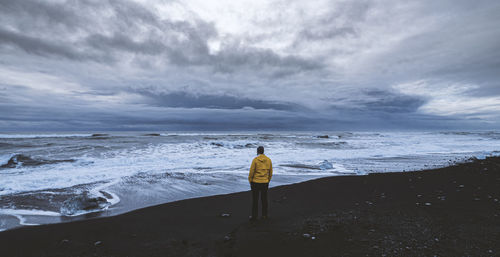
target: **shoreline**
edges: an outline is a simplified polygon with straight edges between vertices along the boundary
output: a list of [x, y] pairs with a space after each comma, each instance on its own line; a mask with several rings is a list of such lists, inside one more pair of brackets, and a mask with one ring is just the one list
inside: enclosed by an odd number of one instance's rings
[[437, 169], [411, 172], [377, 173], [361, 176], [337, 176], [320, 178], [299, 183], [270, 188], [270, 219], [252, 224], [247, 221], [250, 210], [250, 195], [249, 191], [189, 199], [143, 208], [115, 216], [30, 227], [22, 227], [0, 232], [0, 247], [7, 256], [221, 256], [249, 256], [260, 253], [254, 245], [265, 247], [269, 256], [319, 256], [342, 255], [346, 256], [369, 255], [407, 256], [430, 255], [477, 255], [492, 256], [500, 253], [500, 248], [496, 244], [500, 239], [500, 157], [489, 158]]
[[[249, 190], [244, 190], [241, 184], [234, 184], [232, 188], [237, 188], [240, 190], [232, 191], [224, 190], [225, 192], [216, 194], [212, 194], [193, 196], [189, 196], [186, 198], [172, 200], [165, 202], [161, 202], [137, 208], [128, 209], [127, 206], [135, 206], [135, 202], [128, 201], [124, 196], [117, 197], [112, 199], [119, 199], [118, 203], [109, 206], [112, 208], [91, 210], [78, 215], [71, 215], [67, 216], [52, 210], [9, 209], [0, 209], [0, 217], [4, 216], [16, 221], [9, 223], [15, 223], [15, 226], [0, 228], [0, 232], [21, 228], [27, 226], [38, 226], [63, 223], [67, 223], [91, 219], [111, 217], [125, 214], [134, 211], [159, 205], [180, 201], [212, 196], [245, 192]], [[311, 174], [295, 175], [278, 174], [273, 177], [273, 182], [270, 188], [294, 184], [325, 177], [324, 175]], [[353, 174], [340, 174], [338, 173], [333, 176], [348, 176]], [[106, 188], [105, 192], [113, 195], [117, 195]], [[247, 187], [246, 182], [244, 186], [245, 189]], [[48, 213], [45, 215], [42, 213]]]
[[[89, 219], [109, 217], [125, 214], [132, 211], [163, 204], [167, 204], [173, 202], [198, 198], [214, 196], [222, 194], [227, 194], [245, 192], [246, 184], [242, 188], [240, 184], [233, 185], [239, 188], [235, 191], [229, 190], [225, 190], [221, 193], [213, 193], [190, 196], [186, 198], [174, 199], [168, 201], [158, 202], [142, 206], [138, 208], [134, 207], [130, 208], [130, 206], [137, 206], [137, 203], [133, 201], [125, 201], [124, 195], [119, 197], [112, 191], [102, 189], [102, 186], [92, 190], [95, 191], [104, 192], [114, 196], [108, 199], [114, 200], [118, 198], [118, 202], [109, 204], [111, 208], [90, 210], [77, 215], [70, 215], [56, 214], [54, 210], [11, 209], [0, 209], [0, 216], [4, 216], [16, 222], [10, 221], [11, 226], [4, 227], [0, 227], [0, 232], [24, 227], [25, 226], [36, 226], [71, 222]], [[349, 172], [331, 172], [330, 175], [306, 173], [298, 175], [279, 174], [275, 174], [270, 188], [286, 185], [291, 185], [321, 178], [343, 176], [365, 176], [370, 174], [424, 171], [428, 169], [435, 169], [444, 168], [468, 162], [477, 158], [473, 156], [448, 160], [448, 164], [440, 164], [424, 165], [429, 166], [427, 169], [421, 168], [416, 170], [412, 170], [376, 172], [359, 172], [355, 171]], [[304, 165], [305, 169], [310, 169], [308, 165]], [[492, 154], [484, 156], [494, 157]], [[47, 216], [42, 213], [49, 213]], [[288, 165], [294, 167], [297, 165]], [[114, 184], [114, 181], [109, 184]], [[280, 165], [286, 167], [287, 165]]]

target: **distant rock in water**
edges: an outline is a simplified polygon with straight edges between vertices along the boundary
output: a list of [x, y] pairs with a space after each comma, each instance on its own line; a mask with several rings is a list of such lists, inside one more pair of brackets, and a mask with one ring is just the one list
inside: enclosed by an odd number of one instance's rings
[[110, 206], [110, 204], [105, 197], [92, 197], [85, 193], [85, 194], [73, 197], [63, 202], [59, 212], [63, 215], [69, 216], [77, 214], [80, 212], [98, 211]]
[[96, 133], [91, 135], [93, 137], [105, 137], [110, 135], [108, 134]]
[[327, 135], [319, 135], [321, 136], [317, 136], [317, 138], [329, 138], [329, 136]]
[[321, 162], [319, 166], [319, 167], [321, 170], [325, 170], [332, 169], [333, 167], [333, 165], [329, 162], [326, 160], [325, 160]]
[[15, 168], [23, 166], [38, 166], [48, 164], [52, 164], [66, 162], [72, 162], [76, 161], [72, 159], [64, 160], [52, 160], [38, 159], [34, 159], [29, 156], [21, 154], [16, 154], [9, 159], [8, 162], [0, 166], [0, 168]]
[[148, 134], [144, 134], [144, 136], [162, 136], [158, 133], [150, 133]]

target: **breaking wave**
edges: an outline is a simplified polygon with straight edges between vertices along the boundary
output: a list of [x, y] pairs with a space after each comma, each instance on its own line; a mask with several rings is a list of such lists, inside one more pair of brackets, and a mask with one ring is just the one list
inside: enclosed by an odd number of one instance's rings
[[50, 164], [54, 164], [68, 162], [74, 162], [76, 161], [72, 159], [58, 160], [49, 160], [45, 159], [33, 158], [29, 156], [21, 154], [15, 154], [9, 158], [6, 163], [1, 163], [0, 168], [0, 169], [11, 168], [16, 168], [30, 166], [38, 166]]

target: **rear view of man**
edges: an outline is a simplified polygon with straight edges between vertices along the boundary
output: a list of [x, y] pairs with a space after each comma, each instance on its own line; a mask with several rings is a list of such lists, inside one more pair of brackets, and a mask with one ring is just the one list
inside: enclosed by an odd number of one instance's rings
[[264, 147], [260, 145], [257, 149], [257, 154], [258, 156], [254, 158], [251, 165], [248, 179], [250, 183], [252, 192], [252, 215], [250, 218], [251, 221], [256, 221], [258, 214], [258, 209], [259, 193], [261, 198], [262, 206], [262, 218], [265, 219], [267, 218], [268, 204], [268, 200], [267, 196], [268, 188], [269, 183], [272, 177], [273, 172], [271, 159], [264, 155]]

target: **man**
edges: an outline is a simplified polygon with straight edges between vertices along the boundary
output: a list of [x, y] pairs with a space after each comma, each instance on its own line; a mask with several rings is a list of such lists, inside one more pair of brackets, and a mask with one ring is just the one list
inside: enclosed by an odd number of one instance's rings
[[250, 221], [256, 221], [258, 214], [258, 209], [259, 193], [261, 198], [262, 206], [262, 218], [265, 219], [267, 218], [268, 204], [268, 200], [267, 196], [268, 188], [269, 183], [272, 177], [273, 172], [271, 159], [264, 155], [264, 147], [260, 145], [257, 149], [257, 154], [258, 156], [254, 158], [251, 165], [248, 179], [250, 183], [251, 187], [252, 195], [252, 216], [250, 217]]

